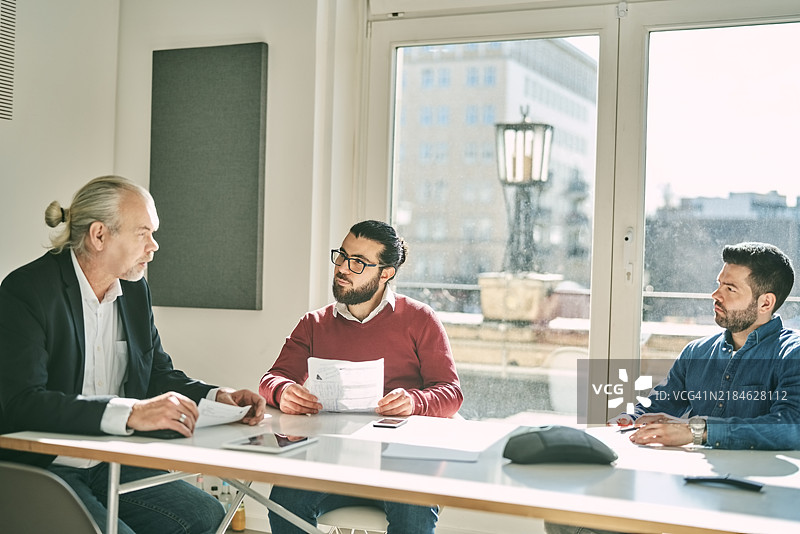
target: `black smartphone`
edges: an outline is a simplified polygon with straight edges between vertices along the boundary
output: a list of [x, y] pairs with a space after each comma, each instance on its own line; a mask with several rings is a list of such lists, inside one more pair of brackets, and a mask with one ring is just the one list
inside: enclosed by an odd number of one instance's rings
[[395, 418], [384, 418], [373, 422], [373, 426], [377, 427], [392, 428], [396, 428], [406, 423], [407, 419]]

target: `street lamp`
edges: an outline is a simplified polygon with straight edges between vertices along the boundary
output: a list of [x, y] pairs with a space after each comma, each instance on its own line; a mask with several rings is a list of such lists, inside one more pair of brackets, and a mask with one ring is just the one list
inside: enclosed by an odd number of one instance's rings
[[520, 110], [522, 114], [522, 121], [518, 123], [504, 123], [496, 124], [496, 149], [498, 169], [498, 176], [504, 189], [508, 214], [508, 237], [504, 261], [504, 271], [514, 273], [540, 270], [536, 260], [536, 249], [534, 237], [534, 228], [538, 214], [541, 191], [548, 179], [550, 152], [553, 133], [553, 127], [548, 124], [528, 122], [528, 108]]

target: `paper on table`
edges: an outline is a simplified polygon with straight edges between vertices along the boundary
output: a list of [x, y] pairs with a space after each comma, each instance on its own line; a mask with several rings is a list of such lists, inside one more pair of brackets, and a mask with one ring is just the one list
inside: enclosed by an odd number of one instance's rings
[[480, 453], [515, 430], [519, 425], [500, 422], [476, 421], [419, 416], [410, 416], [406, 424], [396, 428], [377, 428], [369, 424], [347, 437], [363, 440], [385, 442], [386, 446], [382, 453], [383, 457], [460, 461], [477, 461]]
[[204, 398], [200, 400], [198, 407], [199, 411], [199, 416], [195, 424], [195, 428], [218, 425], [238, 421], [246, 415], [251, 406], [241, 407], [213, 401]]
[[361, 411], [373, 411], [377, 406], [377, 402], [383, 397], [384, 369], [384, 359], [380, 359], [363, 362], [352, 362], [348, 361], [323, 359], [312, 357], [308, 359], [309, 378], [306, 384], [307, 389], [318, 398], [323, 407], [323, 411], [336, 412]]

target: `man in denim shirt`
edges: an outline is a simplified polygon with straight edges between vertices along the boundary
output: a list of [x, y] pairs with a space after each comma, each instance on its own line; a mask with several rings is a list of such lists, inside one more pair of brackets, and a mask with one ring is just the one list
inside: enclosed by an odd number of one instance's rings
[[[726, 246], [722, 254], [724, 265], [718, 276], [718, 288], [712, 293], [716, 323], [726, 329], [722, 333], [688, 343], [664, 379], [649, 395], [650, 406], [636, 405], [635, 414], [622, 414], [610, 420], [608, 424], [635, 425], [638, 429], [630, 436], [631, 442], [642, 445], [657, 444], [668, 446], [703, 445], [724, 449], [761, 449], [784, 450], [800, 449], [800, 333], [784, 328], [781, 318], [775, 314], [790, 293], [794, 280], [793, 268], [788, 257], [774, 245], [749, 242]], [[609, 532], [563, 525], [545, 524], [548, 534], [584, 534]]]

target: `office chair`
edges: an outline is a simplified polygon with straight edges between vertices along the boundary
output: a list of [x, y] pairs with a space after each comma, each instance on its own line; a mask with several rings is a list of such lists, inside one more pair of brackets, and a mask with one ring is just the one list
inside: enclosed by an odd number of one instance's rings
[[386, 519], [384, 511], [376, 507], [366, 506], [347, 506], [322, 514], [318, 519], [318, 524], [333, 527], [329, 534], [345, 534], [345, 532], [351, 534], [377, 532], [385, 533], [388, 527], [388, 523]]
[[572, 414], [577, 414], [577, 396], [575, 392], [575, 388], [577, 373], [577, 360], [588, 358], [588, 349], [581, 347], [562, 347], [551, 352], [546, 358], [545, 365], [549, 370], [548, 379], [550, 404], [554, 412]]
[[61, 534], [103, 534], [83, 504], [73, 490], [61, 479], [46, 469], [20, 464], [0, 462], [0, 514], [4, 532], [33, 534], [57, 532]]

